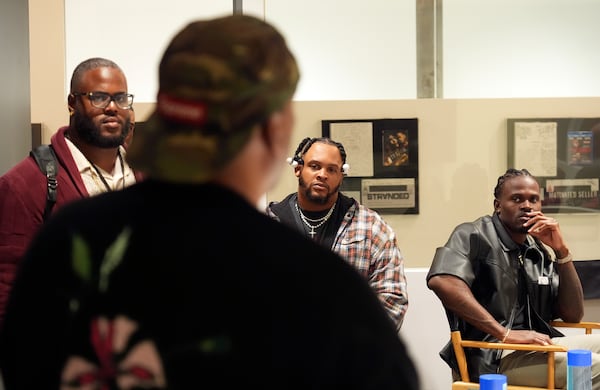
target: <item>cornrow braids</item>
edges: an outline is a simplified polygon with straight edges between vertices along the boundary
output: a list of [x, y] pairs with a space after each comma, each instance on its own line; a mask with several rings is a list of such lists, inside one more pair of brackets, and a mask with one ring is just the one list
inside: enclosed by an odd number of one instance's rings
[[319, 137], [313, 138], [307, 137], [302, 140], [298, 146], [291, 161], [296, 161], [300, 165], [304, 165], [303, 157], [313, 144], [318, 142], [336, 146], [340, 152], [342, 160], [342, 164], [346, 164], [346, 152], [342, 144], [331, 139], [326, 137]]
[[519, 169], [509, 168], [502, 176], [498, 177], [497, 184], [494, 190], [494, 198], [498, 200], [503, 189], [505, 182], [510, 179], [515, 177], [522, 176], [527, 176], [531, 177], [535, 179], [531, 173], [526, 169]]

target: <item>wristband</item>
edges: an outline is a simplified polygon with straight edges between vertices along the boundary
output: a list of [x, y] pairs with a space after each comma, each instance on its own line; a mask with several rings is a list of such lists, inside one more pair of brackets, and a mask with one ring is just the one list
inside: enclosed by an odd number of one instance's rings
[[511, 330], [512, 329], [508, 328], [501, 341], [503, 343], [505, 343], [506, 340]]
[[568, 251], [568, 253], [564, 258], [556, 259], [556, 263], [559, 264], [564, 264], [573, 261], [573, 259], [572, 255], [570, 251]]

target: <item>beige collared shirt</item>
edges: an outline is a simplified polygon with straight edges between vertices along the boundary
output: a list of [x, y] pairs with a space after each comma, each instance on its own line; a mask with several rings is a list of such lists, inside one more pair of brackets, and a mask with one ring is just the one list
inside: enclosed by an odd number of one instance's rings
[[123, 166], [121, 166], [119, 157], [116, 160], [112, 172], [107, 172], [102, 169], [97, 167], [103, 178], [106, 183], [105, 184], [92, 164], [74, 144], [69, 139], [65, 139], [69, 148], [80, 173], [88, 194], [92, 196], [108, 191], [107, 184], [111, 191], [122, 189], [127, 186], [134, 184], [136, 180], [133, 172], [125, 160], [126, 150], [120, 145], [119, 152], [123, 159]]

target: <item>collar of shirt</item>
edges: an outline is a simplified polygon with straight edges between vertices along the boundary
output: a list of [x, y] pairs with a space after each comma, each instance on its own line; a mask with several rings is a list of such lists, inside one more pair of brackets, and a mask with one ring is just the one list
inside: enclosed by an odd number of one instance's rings
[[[106, 190], [98, 183], [99, 179], [96, 172], [89, 161], [77, 147], [66, 137], [65, 140], [86, 187], [89, 195], [95, 195]], [[119, 164], [115, 164], [115, 167], [112, 172], [106, 172], [100, 168], [100, 170], [107, 181], [112, 185], [112, 190], [122, 188], [124, 179], [125, 183], [125, 186], [135, 183], [135, 177], [125, 158], [126, 150], [120, 145], [119, 150], [124, 161], [124, 176], [122, 173]]]

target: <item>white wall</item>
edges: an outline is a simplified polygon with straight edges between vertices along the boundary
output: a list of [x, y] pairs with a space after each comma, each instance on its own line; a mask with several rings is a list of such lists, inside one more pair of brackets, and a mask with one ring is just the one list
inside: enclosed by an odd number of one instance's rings
[[407, 345], [418, 370], [423, 390], [443, 390], [450, 389], [452, 381], [450, 367], [439, 357], [439, 352], [449, 339], [449, 326], [442, 305], [437, 297], [426, 285], [425, 278], [429, 268], [407, 268], [406, 272], [409, 303], [409, 307], [400, 332], [402, 338]]
[[444, 2], [443, 30], [444, 42], [444, 98], [535, 97], [594, 97], [600, 95], [600, 79], [596, 65], [600, 62], [600, 52], [593, 49], [600, 34], [600, 25], [596, 22], [600, 11], [600, 2], [593, 0], [504, 0], [498, 1], [455, 0]]
[[[302, 76], [298, 89], [297, 99], [380, 99], [416, 97], [416, 52], [415, 1], [363, 0], [330, 1], [312, 0], [297, 1], [287, 0], [244, 0], [244, 12], [268, 20], [283, 32], [300, 65]], [[157, 69], [163, 51], [174, 34], [192, 19], [206, 18], [233, 13], [232, 1], [194, 0], [173, 0], [162, 2], [105, 0], [101, 2], [86, 0], [65, 0], [66, 80], [67, 84], [75, 66], [87, 57], [102, 56], [112, 59], [122, 67], [128, 77], [129, 90], [134, 94], [136, 102], [154, 102], [157, 90]], [[102, 15], [107, 8], [120, 10], [111, 14], [111, 28], [107, 28], [104, 18], [84, 17], [80, 15]]]
[[370, 100], [415, 98], [417, 94], [416, 77], [416, 1], [364, 0], [327, 1], [319, 0], [277, 0], [271, 1], [265, 0], [265, 18], [281, 30], [298, 60], [302, 75], [296, 95], [296, 100]]
[[[208, 18], [233, 13], [232, 1], [192, 0], [148, 1], [144, 0], [132, 1], [107, 0], [101, 1], [79, 0], [65, 0], [66, 81], [65, 96], [69, 88], [70, 77], [77, 64], [90, 57], [106, 57], [118, 63], [127, 75], [129, 91], [135, 95], [135, 102], [155, 102], [158, 78], [158, 67], [162, 54], [172, 37], [190, 21], [199, 18]], [[109, 17], [111, 23], [106, 24]]]
[[[600, 61], [600, 53], [596, 48], [596, 39], [600, 34], [600, 25], [596, 21], [600, 8], [600, 2], [593, 0], [455, 0], [443, 2], [443, 39], [436, 44], [443, 46], [443, 91], [446, 98], [563, 97], [593, 97], [599, 95], [600, 85], [596, 64]], [[315, 0], [243, 0], [244, 12], [265, 18], [283, 32], [297, 57], [303, 74], [298, 91], [297, 100], [355, 100], [416, 98], [417, 94], [416, 79], [416, 1], [362, 0], [329, 1]], [[145, 0], [116, 1], [64, 0], [67, 62], [65, 70], [67, 79], [76, 64], [89, 56], [107, 56], [124, 67], [137, 102], [154, 102], [157, 83], [156, 70], [160, 56], [170, 37], [191, 19], [215, 16], [233, 11], [232, 0], [171, 0], [167, 2], [149, 2]], [[102, 16], [106, 9], [120, 10], [111, 14], [111, 28], [107, 29]]]

